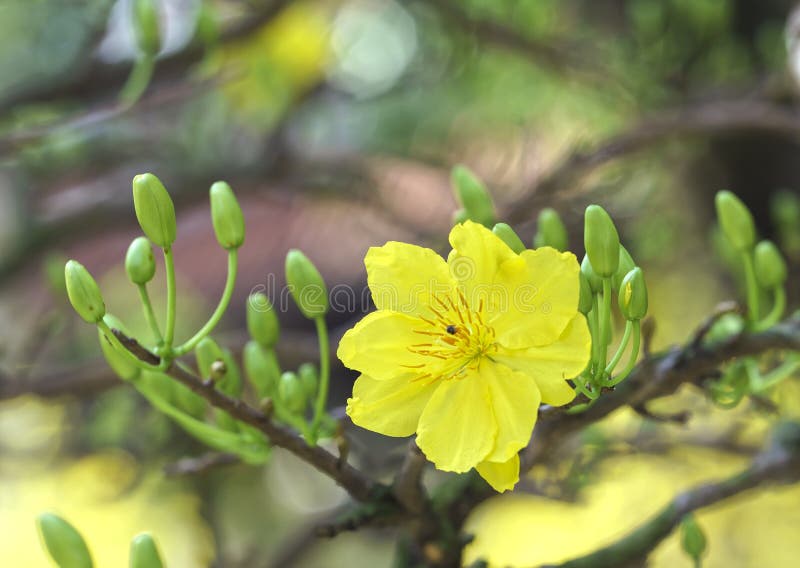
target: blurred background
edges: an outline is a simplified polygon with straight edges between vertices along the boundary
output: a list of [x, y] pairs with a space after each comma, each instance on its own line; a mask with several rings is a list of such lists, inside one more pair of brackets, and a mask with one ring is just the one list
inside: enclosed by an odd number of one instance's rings
[[[206, 191], [217, 178], [229, 181], [242, 202], [248, 229], [233, 306], [214, 337], [237, 350], [244, 344], [244, 303], [250, 291], [260, 286], [274, 297], [283, 282], [283, 260], [288, 248], [301, 248], [316, 263], [329, 285], [366, 286], [362, 260], [367, 247], [395, 239], [443, 249], [456, 205], [449, 186], [450, 167], [465, 163], [486, 181], [504, 218], [529, 242], [541, 207], [555, 207], [570, 227], [572, 249], [582, 256], [582, 212], [587, 203], [600, 202], [614, 215], [624, 242], [647, 273], [655, 331], [653, 350], [684, 340], [718, 302], [741, 296], [713, 236], [713, 194], [724, 187], [737, 193], [754, 212], [761, 234], [777, 241], [791, 264], [790, 307], [800, 301], [800, 210], [793, 209], [800, 182], [800, 14], [788, 0], [159, 0], [161, 44], [152, 77], [134, 105], [124, 99], [125, 83], [138, 56], [130, 0], [1, 0], [0, 5], [0, 566], [49, 566], [36, 534], [35, 516], [46, 509], [62, 514], [82, 531], [101, 567], [127, 565], [128, 542], [138, 531], [153, 531], [170, 567], [391, 566], [395, 534], [375, 529], [319, 540], [311, 527], [339, 511], [347, 499], [331, 482], [279, 450], [263, 468], [221, 463], [193, 475], [182, 475], [177, 462], [207, 452], [114, 375], [101, 357], [95, 330], [72, 313], [63, 289], [63, 261], [76, 257], [100, 280], [109, 309], [137, 330], [145, 329], [135, 292], [125, 278], [123, 259], [129, 241], [139, 234], [131, 200], [131, 177], [148, 170], [160, 177], [175, 198], [178, 215], [179, 338], [207, 319], [225, 283], [225, 256], [211, 230]], [[687, 387], [658, 407], [693, 410], [688, 424], [654, 423], [625, 410], [590, 430], [536, 469], [514, 494], [489, 501], [474, 514], [467, 527], [476, 534], [466, 559], [488, 558], [499, 566], [557, 561], [594, 549], [637, 525], [681, 488], [735, 471], [748, 461], [777, 417], [800, 416], [800, 386], [792, 379], [765, 399], [720, 411], [695, 387]], [[707, 566], [793, 566], [800, 551], [800, 490], [775, 488], [699, 514], [711, 540]], [[354, 459], [377, 477], [388, 477], [400, 461], [406, 444], [348, 427]], [[286, 369], [317, 357], [313, 327], [291, 306], [279, 315], [284, 329], [278, 352]], [[329, 314], [334, 343], [370, 306], [360, 302]], [[652, 556], [652, 566], [689, 566], [673, 535]], [[355, 377], [335, 365], [330, 406], [343, 406]], [[157, 311], [163, 309], [163, 270], [151, 288]]]

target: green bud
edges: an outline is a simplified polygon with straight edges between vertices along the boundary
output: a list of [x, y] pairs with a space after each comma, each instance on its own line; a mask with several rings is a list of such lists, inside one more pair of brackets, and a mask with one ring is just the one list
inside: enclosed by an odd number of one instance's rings
[[145, 237], [138, 237], [133, 240], [128, 249], [126, 254], [125, 265], [126, 272], [131, 282], [141, 285], [150, 281], [154, 276], [156, 267], [151, 245], [149, 240]]
[[756, 276], [759, 283], [764, 289], [772, 289], [783, 285], [787, 278], [787, 266], [779, 250], [771, 241], [763, 240], [756, 246], [754, 254]]
[[298, 377], [294, 372], [288, 371], [281, 375], [278, 388], [279, 401], [286, 409], [295, 414], [298, 414], [304, 411], [306, 404], [306, 397], [305, 390]]
[[74, 260], [70, 260], [66, 263], [64, 272], [68, 297], [74, 309], [82, 319], [89, 323], [97, 323], [101, 321], [106, 312], [105, 305], [99, 287], [94, 279], [84, 266]]
[[151, 173], [147, 173], [134, 176], [132, 185], [135, 211], [139, 223], [146, 236], [156, 245], [164, 249], [169, 249], [176, 238], [176, 221], [174, 205], [169, 194], [159, 179]]
[[265, 347], [270, 348], [274, 347], [279, 338], [280, 327], [276, 312], [268, 297], [261, 292], [252, 294], [248, 299], [247, 306], [247, 328], [251, 337]]
[[744, 203], [730, 191], [720, 191], [716, 194], [715, 201], [716, 210], [720, 225], [728, 241], [739, 251], [751, 250], [755, 243], [756, 233], [752, 215]]
[[281, 374], [281, 370], [274, 350], [267, 348], [252, 339], [245, 346], [243, 352], [243, 361], [246, 376], [255, 389], [259, 398], [269, 397], [274, 398], [277, 391], [278, 384]]
[[683, 519], [681, 523], [681, 545], [686, 554], [695, 560], [699, 560], [705, 552], [707, 545], [707, 540], [703, 530], [696, 521], [693, 514], [689, 513]]
[[235, 397], [241, 396], [243, 387], [241, 371], [232, 352], [228, 349], [223, 349], [223, 361], [225, 370], [224, 374], [217, 384], [219, 390], [230, 396]]
[[465, 166], [459, 165], [453, 168], [451, 175], [451, 183], [458, 201], [462, 206], [468, 218], [487, 227], [492, 227], [495, 222], [495, 214], [493, 201], [484, 184]]
[[619, 264], [617, 270], [612, 278], [612, 288], [618, 290], [623, 279], [636, 265], [630, 254], [624, 246], [620, 245], [619, 260]]
[[143, 54], [150, 56], [155, 56], [161, 49], [160, 28], [157, 0], [134, 0], [133, 7], [133, 22], [135, 35], [138, 47]]
[[586, 316], [593, 308], [593, 293], [590, 285], [585, 273], [582, 269], [579, 273], [579, 278], [580, 286], [578, 310]]
[[568, 234], [565, 226], [558, 213], [553, 208], [544, 208], [539, 213], [537, 225], [537, 231], [534, 237], [534, 247], [538, 248], [545, 246], [549, 246], [563, 252], [567, 250], [568, 246]]
[[619, 250], [620, 244], [617, 230], [611, 218], [603, 208], [597, 205], [588, 205], [585, 214], [585, 222], [584, 241], [586, 252], [591, 261], [591, 265], [597, 275], [603, 278], [612, 277], [618, 268], [620, 255]]
[[210, 197], [212, 222], [218, 242], [225, 250], [237, 249], [243, 244], [245, 236], [245, 226], [243, 214], [240, 206], [229, 185], [219, 180], [211, 186], [209, 193]]
[[602, 291], [603, 287], [601, 278], [596, 274], [590, 261], [588, 255], [585, 255], [581, 263], [581, 273], [584, 275], [592, 293], [598, 293]]
[[224, 361], [224, 355], [220, 346], [210, 337], [205, 337], [199, 342], [195, 348], [195, 356], [200, 376], [205, 379], [210, 378], [217, 380], [221, 378], [221, 376], [214, 377], [212, 372], [214, 363], [218, 361]]
[[303, 388], [305, 394], [308, 399], [311, 399], [315, 397], [317, 391], [318, 381], [318, 373], [316, 367], [313, 363], [307, 362], [300, 365], [298, 369], [298, 377]]
[[130, 568], [163, 568], [164, 565], [155, 542], [151, 535], [147, 533], [143, 533], [135, 536], [131, 543], [129, 562]]
[[506, 223], [496, 223], [491, 231], [497, 236], [515, 252], [518, 254], [524, 251], [526, 247], [514, 230]]
[[[141, 367], [138, 366], [116, 348], [110, 341], [102, 330], [98, 328], [98, 336], [102, 352], [107, 362], [114, 372], [122, 379], [127, 381], [135, 379], [141, 374]], [[121, 321], [111, 314], [106, 314], [102, 319], [111, 330], [116, 329], [128, 335], [129, 335]]]
[[311, 261], [300, 251], [293, 249], [287, 253], [285, 265], [286, 280], [293, 298], [298, 307], [305, 317], [312, 319], [322, 316], [327, 312], [329, 308], [327, 287], [321, 275]]
[[648, 307], [648, 299], [646, 286], [642, 270], [637, 266], [626, 275], [621, 284], [619, 291], [619, 308], [625, 318], [631, 321], [637, 321], [642, 319], [646, 315]]
[[55, 514], [46, 513], [39, 516], [37, 520], [38, 528], [46, 549], [59, 568], [92, 568], [93, 562], [88, 547], [79, 532], [69, 523]]

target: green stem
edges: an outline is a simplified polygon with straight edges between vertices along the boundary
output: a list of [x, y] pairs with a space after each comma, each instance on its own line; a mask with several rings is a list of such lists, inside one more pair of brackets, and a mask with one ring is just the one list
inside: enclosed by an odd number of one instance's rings
[[605, 372], [609, 377], [619, 362], [626, 348], [630, 338], [632, 329], [632, 322], [627, 320], [623, 336], [616, 352], [607, 366], [606, 367]]
[[110, 327], [102, 320], [97, 323], [98, 328], [102, 331], [106, 338], [112, 343], [113, 347], [117, 350], [133, 364], [145, 370], [158, 371], [160, 370], [159, 366], [153, 365], [141, 360], [128, 350], [113, 333]]
[[590, 369], [596, 368], [596, 364], [599, 359], [599, 349], [600, 345], [599, 334], [599, 320], [598, 315], [599, 309], [598, 294], [593, 294], [593, 306], [588, 315], [587, 320], [592, 340], [591, 351], [591, 362]]
[[609, 381], [609, 386], [615, 386], [621, 382], [628, 376], [635, 366], [638, 358], [641, 336], [641, 325], [639, 320], [637, 320], [632, 322], [633, 342], [627, 365], [620, 374]]
[[757, 393], [762, 392], [784, 380], [800, 369], [800, 353], [792, 352], [783, 363], [763, 376], [756, 387], [752, 388], [752, 392]]
[[167, 309], [164, 339], [164, 345], [167, 349], [171, 348], [174, 338], [176, 311], [176, 281], [175, 274], [174, 259], [170, 247], [163, 249], [166, 270], [167, 292]]
[[600, 342], [598, 354], [598, 364], [596, 370], [595, 379], [596, 384], [601, 384], [606, 365], [607, 357], [608, 345], [610, 334], [611, 290], [611, 278], [603, 278], [602, 304], [600, 306], [600, 313], [598, 314], [599, 322], [599, 336]]
[[315, 318], [315, 324], [319, 342], [320, 362], [320, 377], [317, 398], [315, 403], [313, 419], [311, 425], [312, 445], [316, 444], [320, 423], [325, 412], [328, 395], [329, 385], [330, 366], [329, 345], [328, 331], [324, 316], [319, 316]]
[[228, 250], [228, 266], [226, 284], [221, 298], [215, 310], [204, 326], [192, 337], [174, 350], [175, 356], [180, 356], [190, 351], [204, 338], [209, 335], [214, 328], [219, 322], [224, 314], [230, 302], [233, 292], [236, 280], [237, 270], [237, 259], [238, 257], [236, 248]]
[[767, 329], [777, 323], [783, 315], [786, 307], [786, 294], [783, 286], [777, 286], [774, 290], [773, 304], [772, 308], [765, 318], [759, 322], [754, 326], [755, 330], [760, 331]]
[[759, 316], [759, 291], [756, 279], [753, 259], [750, 251], [742, 251], [742, 259], [745, 276], [745, 280], [748, 310], [748, 320], [751, 325], [757, 323]]
[[153, 72], [155, 64], [155, 57], [147, 55], [142, 55], [135, 61], [127, 80], [120, 93], [120, 100], [126, 108], [135, 104], [141, 97], [149, 85]]
[[140, 298], [145, 316], [153, 334], [157, 344], [163, 344], [163, 339], [154, 312], [147, 289], [145, 284], [138, 284], [137, 287], [139, 291]]

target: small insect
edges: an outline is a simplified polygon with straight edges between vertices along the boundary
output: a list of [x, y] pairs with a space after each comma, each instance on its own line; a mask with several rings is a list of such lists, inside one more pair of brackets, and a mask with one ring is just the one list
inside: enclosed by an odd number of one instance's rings
[[457, 326], [451, 324], [446, 327], [446, 330], [448, 334], [455, 335], [458, 330]]

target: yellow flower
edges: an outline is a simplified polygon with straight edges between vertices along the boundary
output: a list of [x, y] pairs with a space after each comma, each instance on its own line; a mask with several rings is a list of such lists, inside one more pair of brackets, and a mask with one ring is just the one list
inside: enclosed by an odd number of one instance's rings
[[566, 380], [579, 374], [589, 361], [591, 340], [585, 318], [577, 310], [579, 290], [579, 267], [574, 255], [546, 247], [517, 254], [487, 228], [469, 221], [453, 227], [449, 239], [453, 248], [446, 262], [432, 250], [394, 241], [368, 251], [365, 260], [370, 288], [376, 309], [343, 336], [337, 354], [346, 366], [362, 373], [356, 381], [346, 411], [356, 425], [390, 436], [410, 436], [416, 432], [419, 447], [438, 469], [463, 473], [474, 467], [498, 492], [513, 488], [519, 478], [519, 452], [530, 440], [540, 403], [563, 406], [576, 396]]

